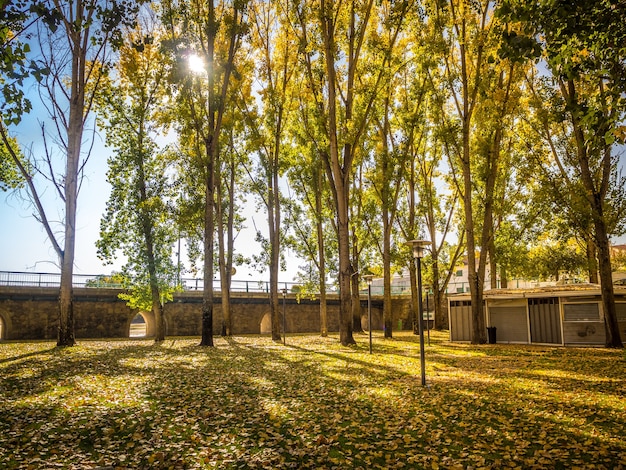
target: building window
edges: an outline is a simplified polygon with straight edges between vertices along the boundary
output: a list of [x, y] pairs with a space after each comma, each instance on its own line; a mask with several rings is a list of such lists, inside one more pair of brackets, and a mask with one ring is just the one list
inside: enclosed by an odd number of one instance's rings
[[600, 312], [598, 302], [592, 303], [579, 303], [565, 304], [563, 305], [564, 311], [564, 321], [569, 322], [598, 321], [600, 321]]
[[458, 277], [462, 277], [463, 275], [463, 271], [464, 270], [461, 269], [457, 270], [455, 275]]

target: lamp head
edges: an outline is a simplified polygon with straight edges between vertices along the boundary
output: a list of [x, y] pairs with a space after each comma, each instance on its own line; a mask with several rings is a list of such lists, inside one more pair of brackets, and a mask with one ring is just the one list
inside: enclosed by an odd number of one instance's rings
[[371, 286], [374, 276], [375, 275], [370, 274], [366, 274], [368, 275], [363, 275], [363, 277], [369, 286], [370, 284]]
[[418, 259], [423, 257], [425, 247], [431, 244], [431, 242], [426, 240], [412, 240], [405, 243], [412, 248], [413, 252], [413, 258]]

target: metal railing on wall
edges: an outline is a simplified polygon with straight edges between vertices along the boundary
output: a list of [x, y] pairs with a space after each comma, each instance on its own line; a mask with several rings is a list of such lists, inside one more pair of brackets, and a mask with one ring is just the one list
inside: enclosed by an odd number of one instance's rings
[[[60, 286], [61, 277], [60, 273], [19, 272], [9, 271], [0, 271], [0, 286], [39, 287], [56, 287]], [[122, 284], [116, 281], [115, 276], [100, 275], [73, 274], [73, 287], [114, 288], [121, 288]], [[231, 292], [269, 293], [271, 284], [267, 281], [231, 280]], [[184, 291], [202, 291], [204, 282], [202, 278], [180, 278], [181, 285]], [[288, 293], [297, 292], [299, 284], [291, 282], [279, 282], [278, 290], [286, 289]], [[222, 288], [218, 279], [213, 281], [213, 288], [218, 291]]]
[[[57, 273], [0, 271], [0, 286], [49, 287], [59, 287], [61, 275]], [[115, 275], [97, 275], [73, 274], [73, 287], [121, 288], [122, 284], [116, 280]], [[258, 280], [231, 280], [231, 292], [270, 293], [270, 281]], [[181, 278], [180, 282], [184, 291], [203, 291], [203, 278]], [[450, 282], [445, 293], [469, 292], [469, 284], [465, 282]], [[295, 293], [300, 291], [300, 284], [292, 282], [279, 282], [278, 288], [281, 292], [284, 288], [289, 293]], [[410, 295], [410, 289], [406, 284], [402, 285], [391, 286], [391, 295]], [[384, 287], [381, 285], [372, 285], [372, 295], [384, 295]], [[221, 288], [219, 278], [213, 281], [213, 289], [220, 292]], [[338, 293], [333, 287], [329, 286], [327, 293]], [[367, 290], [363, 288], [362, 293], [366, 294]]]

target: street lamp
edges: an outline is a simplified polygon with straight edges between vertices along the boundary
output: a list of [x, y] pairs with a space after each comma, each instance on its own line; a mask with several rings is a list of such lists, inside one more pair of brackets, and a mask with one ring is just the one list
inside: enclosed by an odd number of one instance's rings
[[420, 340], [420, 355], [421, 377], [421, 382], [424, 387], [426, 385], [425, 372], [425, 362], [424, 339], [423, 317], [422, 296], [421, 262], [424, 252], [424, 248], [430, 244], [430, 242], [426, 240], [412, 240], [405, 243], [412, 248], [414, 261], [415, 259], [417, 274], [417, 280], [418, 304], [417, 308], [418, 318], [418, 328]]
[[427, 329], [427, 336], [428, 346], [430, 346], [430, 310], [429, 303], [430, 287], [426, 285], [426, 313], [427, 321], [426, 319]]
[[369, 341], [369, 353], [372, 354], [372, 326], [371, 303], [371, 287], [374, 276], [370, 274], [362, 276], [366, 281], [368, 285], [368, 319]]

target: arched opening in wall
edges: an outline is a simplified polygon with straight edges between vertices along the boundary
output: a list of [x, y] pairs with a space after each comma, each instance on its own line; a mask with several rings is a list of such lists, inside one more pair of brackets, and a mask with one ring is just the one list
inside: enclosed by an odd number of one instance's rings
[[263, 317], [260, 323], [259, 330], [260, 328], [260, 334], [269, 334], [272, 332], [271, 325], [271, 317], [269, 312], [268, 311]]
[[130, 326], [129, 337], [134, 338], [139, 338], [147, 336], [147, 324], [146, 320], [142, 314], [138, 313], [131, 321]]
[[0, 316], [0, 340], [4, 340], [5, 339], [6, 331], [6, 326], [4, 320], [2, 316]]

